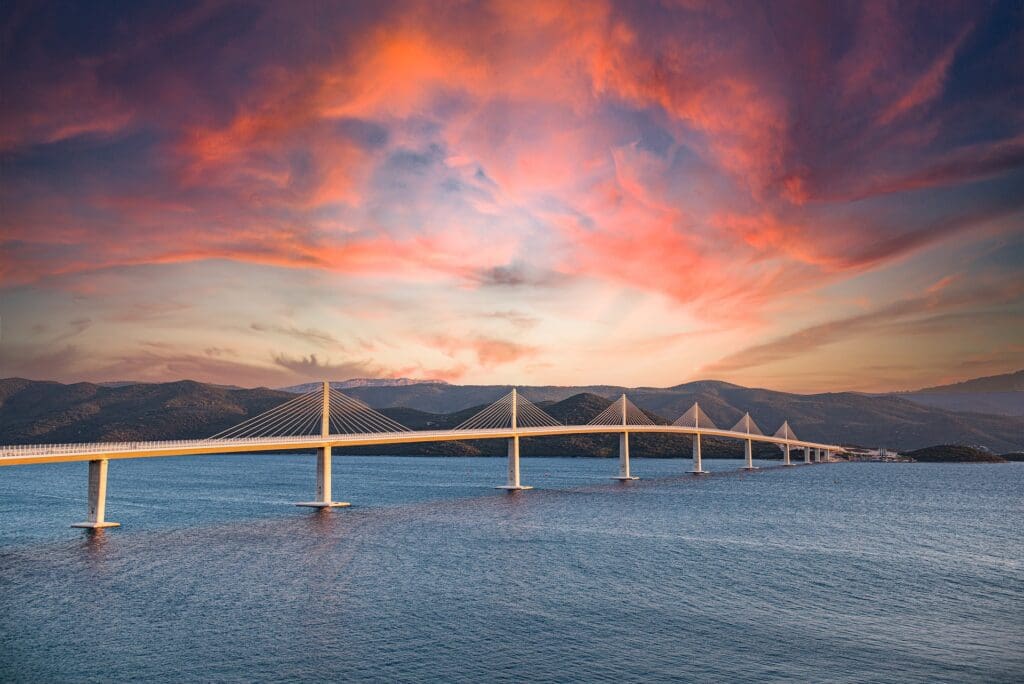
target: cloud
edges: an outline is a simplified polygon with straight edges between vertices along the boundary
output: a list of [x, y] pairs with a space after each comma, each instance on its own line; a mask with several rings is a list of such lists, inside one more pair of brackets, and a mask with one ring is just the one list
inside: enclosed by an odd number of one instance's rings
[[327, 332], [311, 328], [301, 329], [291, 326], [253, 322], [249, 327], [253, 330], [259, 332], [267, 332], [285, 336], [326, 347], [333, 347], [344, 348], [334, 336]]
[[[805, 298], [822, 305], [868, 271], [893, 284], [910, 261], [923, 270], [936, 248], [1014, 233], [1022, 206], [1018, 189], [1024, 168], [1019, 51], [1020, 18], [992, 5], [824, 4], [809, 12], [788, 3], [742, 8], [725, 3], [531, 2], [429, 3], [389, 0], [359, 5], [201, 3], [185, 10], [138, 3], [114, 21], [82, 7], [53, 12], [15, 9], [4, 20], [5, 62], [0, 89], [20, 94], [0, 106], [0, 290], [27, 294], [40, 311], [60, 296], [81, 308], [73, 317], [119, 322], [129, 331], [169, 316], [180, 322], [225, 316], [224, 326], [274, 335], [282, 361], [267, 361], [267, 349], [238, 349], [239, 372], [254, 377], [330, 371], [325, 354], [347, 351], [332, 333], [241, 311], [226, 315], [216, 302], [275, 299], [337, 302], [336, 291], [377, 292], [373, 306], [345, 301], [342, 313], [374, 326], [373, 339], [390, 339], [386, 369], [437, 367], [454, 377], [559, 355], [558, 334], [584, 329], [611, 340], [591, 314], [610, 296], [660, 302], [663, 312], [634, 322], [654, 340], [683, 344], [664, 319], [674, 317], [737, 342], [756, 330], [782, 339], [808, 327]], [[542, 322], [551, 337], [535, 343], [509, 342], [489, 329], [444, 346], [459, 360], [450, 367], [419, 358], [422, 338], [453, 337], [451, 323], [506, 309], [525, 316], [493, 317], [525, 332]], [[199, 262], [233, 276], [181, 293]], [[202, 370], [200, 361], [167, 358], [155, 367]], [[69, 328], [77, 344], [97, 346], [92, 330]], [[222, 344], [204, 340], [188, 351], [202, 359]], [[333, 362], [341, 374], [370, 362]], [[652, 372], [637, 358], [626, 372]]]
[[479, 365], [485, 368], [490, 368], [508, 364], [535, 356], [540, 351], [537, 347], [514, 341], [484, 336], [478, 336], [466, 338], [460, 338], [444, 335], [440, 335], [427, 340], [428, 344], [443, 351], [450, 356], [460, 356], [466, 353], [471, 354]]
[[480, 314], [480, 318], [499, 320], [504, 321], [516, 328], [523, 330], [531, 329], [537, 326], [540, 322], [539, 318], [523, 312], [511, 310], [504, 310], [500, 311], [493, 311]]
[[365, 377], [396, 377], [376, 364], [365, 360], [352, 360], [335, 363], [325, 360], [321, 361], [315, 353], [296, 358], [283, 353], [273, 354], [273, 360], [276, 365], [288, 370], [297, 377], [308, 379], [345, 379]]
[[491, 267], [478, 272], [474, 277], [484, 287], [554, 287], [565, 280], [564, 276], [554, 271], [546, 271], [531, 267], [521, 263], [515, 263], [508, 265]]
[[236, 384], [246, 386], [281, 386], [295, 381], [296, 376], [273, 367], [236, 360], [222, 359], [219, 354], [177, 352], [173, 347], [141, 344], [129, 351], [100, 352], [83, 345], [69, 345], [41, 350], [7, 344], [5, 354], [5, 373], [36, 379], [60, 378], [64, 382], [127, 380], [158, 382], [181, 379], [194, 379], [221, 384]]
[[1004, 285], [992, 285], [951, 291], [944, 288], [932, 290], [922, 295], [903, 298], [865, 313], [839, 318], [804, 328], [761, 344], [750, 346], [728, 355], [706, 366], [703, 370], [708, 373], [733, 373], [807, 355], [820, 348], [850, 338], [875, 336], [880, 332], [903, 334], [950, 333], [983, 323], [982, 318], [1011, 325], [1020, 318], [1019, 311], [997, 311], [978, 313], [976, 307], [993, 307], [1020, 302], [1024, 296], [1024, 284], [1013, 283]]
[[973, 29], [973, 26], [966, 26], [960, 33], [937, 57], [924, 73], [913, 84], [904, 94], [879, 116], [879, 123], [885, 125], [935, 99], [941, 92], [954, 58], [957, 52]]

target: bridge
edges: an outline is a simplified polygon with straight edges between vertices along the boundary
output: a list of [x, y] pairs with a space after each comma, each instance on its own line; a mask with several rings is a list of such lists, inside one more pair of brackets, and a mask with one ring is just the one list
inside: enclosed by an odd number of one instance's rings
[[834, 453], [843, 451], [843, 446], [799, 440], [786, 420], [773, 435], [763, 433], [748, 412], [730, 429], [719, 429], [697, 403], [670, 425], [657, 424], [623, 395], [585, 425], [564, 425], [514, 390], [452, 429], [412, 430], [324, 382], [322, 388], [299, 396], [207, 439], [0, 446], [0, 466], [83, 461], [89, 462], [87, 520], [72, 526], [93, 529], [116, 527], [119, 523], [105, 520], [107, 472], [109, 460], [194, 455], [315, 450], [317, 461], [316, 499], [295, 505], [319, 508], [345, 507], [351, 504], [332, 500], [331, 448], [470, 440], [507, 439], [507, 481], [497, 489], [516, 491], [532, 489], [520, 482], [520, 439], [545, 436], [612, 433], [619, 435], [618, 481], [636, 480], [630, 469], [629, 435], [635, 433], [690, 434], [692, 443], [692, 474], [702, 475], [701, 440], [703, 436], [737, 439], [745, 443], [745, 470], [757, 470], [753, 463], [753, 442], [777, 444], [783, 453], [783, 466], [792, 466], [791, 449], [803, 450], [803, 464], [830, 462]]

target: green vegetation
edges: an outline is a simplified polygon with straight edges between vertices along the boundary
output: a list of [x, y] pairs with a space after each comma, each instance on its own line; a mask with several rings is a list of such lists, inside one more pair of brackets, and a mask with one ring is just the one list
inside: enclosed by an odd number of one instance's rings
[[1002, 463], [1007, 462], [1006, 458], [972, 447], [959, 445], [938, 445], [907, 452], [900, 454], [918, 462], [973, 463]]

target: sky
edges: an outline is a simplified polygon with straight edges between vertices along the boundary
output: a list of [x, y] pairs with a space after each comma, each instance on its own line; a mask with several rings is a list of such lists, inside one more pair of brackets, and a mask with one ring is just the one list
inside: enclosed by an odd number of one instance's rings
[[462, 383], [671, 385], [704, 378], [798, 392], [900, 390], [1024, 368], [1024, 5], [1019, 2], [555, 2], [303, 2], [3, 3], [0, 19], [0, 375], [67, 382], [183, 379], [250, 386], [360, 377], [415, 377]]

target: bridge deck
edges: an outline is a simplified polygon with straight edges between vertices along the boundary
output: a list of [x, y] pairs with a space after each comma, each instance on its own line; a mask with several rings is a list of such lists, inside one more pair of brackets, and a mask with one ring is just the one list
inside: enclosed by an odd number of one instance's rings
[[327, 446], [344, 447], [468, 440], [521, 438], [579, 434], [622, 433], [648, 433], [700, 435], [772, 443], [780, 445], [789, 444], [791, 448], [810, 448], [843, 452], [843, 446], [726, 430], [697, 428], [668, 425], [570, 425], [565, 426], [488, 429], [416, 431], [361, 434], [337, 434], [327, 436], [277, 437], [235, 439], [211, 439], [107, 443], [0, 446], [0, 466], [24, 465], [42, 463], [86, 461], [101, 459], [121, 459], [267, 451], [301, 450]]

